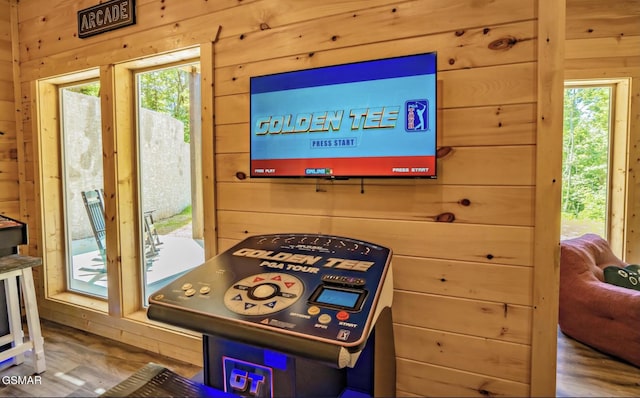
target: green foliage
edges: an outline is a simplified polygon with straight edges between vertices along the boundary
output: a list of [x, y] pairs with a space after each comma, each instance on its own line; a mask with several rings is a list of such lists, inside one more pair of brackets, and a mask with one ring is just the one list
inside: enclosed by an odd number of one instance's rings
[[138, 80], [139, 84], [140, 104], [144, 108], [169, 115], [183, 122], [185, 131], [184, 134], [185, 143], [190, 141], [190, 112], [189, 84], [190, 74], [182, 68], [177, 67], [173, 68], [148, 72], [140, 74]]
[[86, 84], [82, 85], [73, 87], [68, 87], [67, 90], [78, 93], [95, 97], [100, 97], [100, 83], [96, 81], [97, 82], [93, 82]]
[[562, 208], [563, 216], [575, 219], [604, 220], [606, 215], [609, 153], [609, 131], [610, 101], [611, 90], [607, 87], [589, 87], [585, 88], [569, 88], [565, 90], [564, 109], [564, 127], [563, 176]]

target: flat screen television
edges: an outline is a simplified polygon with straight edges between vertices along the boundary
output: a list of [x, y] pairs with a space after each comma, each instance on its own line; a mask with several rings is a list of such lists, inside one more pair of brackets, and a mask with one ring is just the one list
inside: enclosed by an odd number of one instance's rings
[[421, 54], [330, 66], [254, 77], [250, 78], [250, 177], [314, 177], [318, 178], [411, 177], [436, 178], [436, 88], [437, 72], [436, 53]]

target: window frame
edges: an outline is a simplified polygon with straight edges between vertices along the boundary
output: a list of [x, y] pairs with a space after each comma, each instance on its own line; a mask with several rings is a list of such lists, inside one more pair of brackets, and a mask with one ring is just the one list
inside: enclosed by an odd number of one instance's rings
[[624, 260], [626, 251], [626, 241], [627, 231], [630, 226], [630, 221], [628, 217], [628, 210], [630, 201], [628, 188], [629, 180], [629, 146], [630, 138], [629, 119], [631, 101], [630, 94], [631, 78], [604, 78], [602, 79], [565, 79], [564, 88], [604, 87], [611, 87], [609, 127], [609, 143], [607, 189], [607, 206], [605, 218], [605, 229], [608, 241], [614, 253]]
[[[202, 73], [201, 79], [213, 80], [212, 42], [199, 45], [171, 52], [114, 64], [104, 65], [86, 70], [34, 81], [34, 90], [36, 98], [37, 132], [36, 148], [40, 178], [39, 197], [42, 227], [43, 262], [46, 266], [44, 274], [44, 300], [60, 313], [91, 310], [97, 317], [106, 316], [110, 319], [123, 319], [112, 326], [118, 329], [134, 329], [141, 322], [194, 338], [194, 333], [148, 320], [142, 299], [142, 280], [139, 241], [140, 223], [138, 219], [136, 104], [134, 89], [134, 71], [154, 66], [197, 61], [211, 73]], [[108, 288], [107, 299], [68, 290], [67, 269], [66, 230], [64, 226], [64, 194], [62, 181], [63, 143], [61, 131], [59, 90], [64, 86], [75, 85], [90, 80], [100, 80], [100, 89], [105, 206]], [[211, 123], [202, 127], [213, 130], [213, 92], [203, 92], [201, 113], [210, 116]], [[205, 259], [215, 254], [215, 236], [210, 228], [205, 234]], [[213, 152], [211, 160], [203, 165], [203, 179], [212, 178]], [[214, 186], [204, 188], [205, 200], [212, 201]], [[202, 141], [202, 149], [213, 145], [213, 135]], [[214, 215], [205, 213], [205, 223], [215, 220]], [[203, 49], [205, 56], [199, 57]]]
[[46, 265], [44, 290], [45, 297], [55, 302], [64, 302], [73, 305], [79, 305], [103, 312], [108, 310], [107, 301], [101, 298], [84, 295], [78, 292], [72, 292], [68, 290], [66, 277], [67, 269], [66, 229], [64, 225], [65, 215], [63, 184], [63, 172], [61, 168], [63, 160], [61, 124], [59, 120], [61, 108], [58, 92], [61, 87], [75, 83], [99, 78], [99, 70], [95, 68], [89, 70], [36, 82], [36, 87], [38, 110], [38, 133], [37, 147], [39, 172], [41, 177], [41, 204], [43, 247], [43, 261]]

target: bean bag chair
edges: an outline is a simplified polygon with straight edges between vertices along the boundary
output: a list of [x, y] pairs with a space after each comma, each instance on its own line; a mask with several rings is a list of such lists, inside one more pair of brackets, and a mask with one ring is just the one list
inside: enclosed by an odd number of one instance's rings
[[640, 292], [635, 268], [617, 258], [611, 250], [607, 241], [595, 234], [587, 234], [580, 237], [561, 241], [559, 302], [559, 326], [563, 333], [600, 351], [622, 359], [640, 368]]

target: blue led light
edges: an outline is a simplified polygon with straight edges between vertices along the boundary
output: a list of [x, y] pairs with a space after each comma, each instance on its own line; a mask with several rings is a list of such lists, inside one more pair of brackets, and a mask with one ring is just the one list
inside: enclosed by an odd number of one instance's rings
[[287, 356], [281, 353], [264, 349], [264, 365], [270, 367], [275, 368], [286, 371], [287, 369]]

